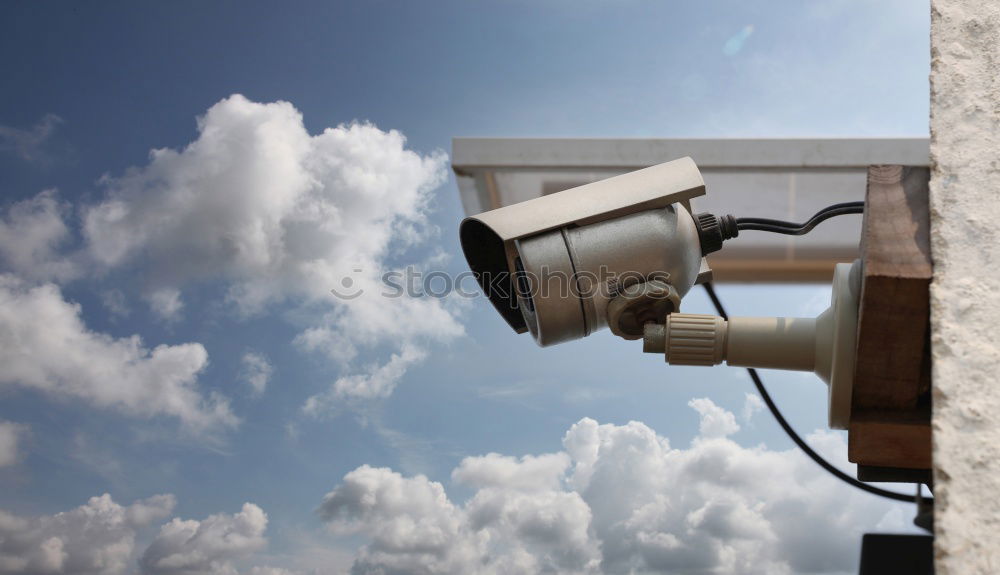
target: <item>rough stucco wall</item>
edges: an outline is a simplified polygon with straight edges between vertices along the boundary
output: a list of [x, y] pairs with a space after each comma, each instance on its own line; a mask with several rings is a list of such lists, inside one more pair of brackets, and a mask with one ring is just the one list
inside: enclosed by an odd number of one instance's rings
[[931, 321], [934, 397], [933, 418], [936, 513], [936, 565], [938, 575], [1000, 574], [1000, 267], [1000, 77], [1000, 7], [988, 0], [932, 0], [931, 144], [932, 176], [930, 192], [932, 252], [935, 268], [931, 291]]

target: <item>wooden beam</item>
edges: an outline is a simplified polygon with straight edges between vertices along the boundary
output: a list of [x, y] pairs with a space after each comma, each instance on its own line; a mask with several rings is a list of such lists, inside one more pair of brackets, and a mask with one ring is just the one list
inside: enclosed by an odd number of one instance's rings
[[844, 258], [780, 260], [721, 258], [710, 256], [715, 281], [737, 283], [817, 283], [830, 284], [837, 263], [849, 263], [858, 256]]
[[910, 409], [916, 407], [919, 396], [925, 391], [919, 386], [927, 345], [931, 267], [929, 241], [928, 170], [923, 168], [904, 168], [900, 166], [872, 166], [869, 171], [868, 188], [862, 236], [862, 254], [864, 270], [859, 313], [859, 328], [855, 382], [852, 402], [855, 409]]
[[869, 171], [861, 247], [863, 272], [859, 311], [858, 343], [849, 431], [849, 459], [861, 465], [921, 469], [930, 467], [929, 352], [928, 332], [929, 318], [929, 287], [932, 270], [929, 242], [928, 169], [897, 166], [871, 166]]
[[870, 411], [852, 418], [849, 426], [848, 441], [848, 459], [861, 465], [910, 469], [929, 469], [931, 465], [931, 429], [928, 421], [929, 417], [921, 414], [906, 415], [890, 412], [878, 412]]

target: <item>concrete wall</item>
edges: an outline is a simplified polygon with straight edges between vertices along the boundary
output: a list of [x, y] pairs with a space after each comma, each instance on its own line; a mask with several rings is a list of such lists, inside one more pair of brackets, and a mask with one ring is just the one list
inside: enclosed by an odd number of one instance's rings
[[1000, 7], [988, 0], [932, 0], [931, 147], [932, 166], [931, 205], [932, 256], [935, 266], [931, 297], [934, 402], [933, 417], [936, 514], [936, 563], [938, 575], [1000, 574]]

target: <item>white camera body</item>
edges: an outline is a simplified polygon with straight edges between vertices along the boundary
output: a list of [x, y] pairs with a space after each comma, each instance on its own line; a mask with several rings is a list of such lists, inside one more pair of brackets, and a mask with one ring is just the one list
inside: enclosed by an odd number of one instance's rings
[[605, 326], [627, 339], [641, 339], [643, 324], [653, 319], [662, 323], [664, 314], [677, 311], [680, 300], [694, 284], [709, 280], [712, 274], [703, 257], [697, 229], [691, 214], [690, 199], [706, 194], [703, 178], [692, 159], [684, 158], [493, 210], [465, 219], [460, 226], [460, 240], [468, 263], [495, 308], [518, 333], [529, 332], [543, 346], [584, 337]]

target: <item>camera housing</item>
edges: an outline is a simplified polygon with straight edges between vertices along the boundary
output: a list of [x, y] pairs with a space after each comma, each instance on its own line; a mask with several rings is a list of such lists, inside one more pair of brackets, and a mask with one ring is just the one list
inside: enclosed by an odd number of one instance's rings
[[680, 300], [694, 284], [710, 279], [711, 271], [704, 259], [689, 201], [706, 193], [702, 177], [692, 158], [683, 158], [465, 218], [460, 227], [460, 241], [469, 266], [491, 303], [517, 333], [529, 332], [541, 346], [582, 338], [608, 325], [617, 334], [630, 339], [641, 339], [643, 322], [662, 321], [665, 314], [677, 310]]

